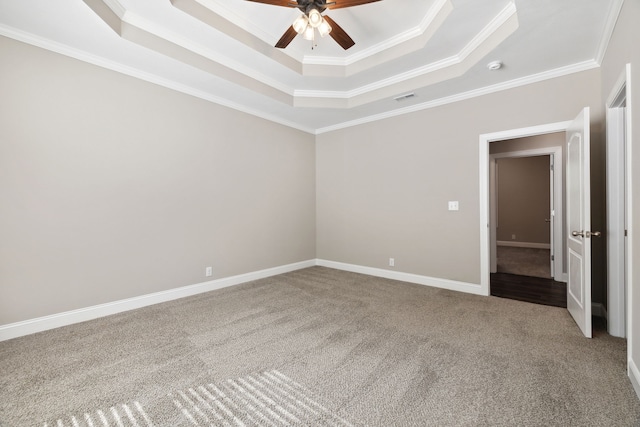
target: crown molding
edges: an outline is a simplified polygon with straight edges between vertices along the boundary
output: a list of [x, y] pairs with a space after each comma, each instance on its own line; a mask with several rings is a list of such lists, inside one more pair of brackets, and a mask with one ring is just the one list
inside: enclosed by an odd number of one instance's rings
[[[599, 67], [605, 52], [624, 0], [612, 0], [617, 2], [609, 16], [607, 27], [599, 49], [599, 58], [499, 84], [402, 108], [385, 113], [377, 114], [324, 127], [306, 126], [269, 113], [230, 101], [202, 90], [167, 79], [158, 75], [140, 70], [51, 40], [4, 25], [0, 25], [0, 35], [70, 57], [85, 62], [177, 91], [276, 123], [311, 134], [320, 134], [440, 106], [517, 87]], [[367, 95], [366, 90], [358, 92], [362, 87], [346, 92], [327, 91], [311, 91], [305, 92], [293, 91], [289, 94], [291, 98], [310, 96], [318, 103], [328, 107], [333, 98], [351, 107], [350, 98]], [[130, 21], [136, 22], [139, 17], [128, 15], [126, 11], [108, 9], [115, 16], [121, 14], [124, 18], [124, 30], [125, 34]], [[118, 5], [117, 0], [84, 0], [88, 5], [90, 1], [103, 4]], [[401, 86], [404, 82], [389, 80], [389, 88], [396, 84]], [[503, 16], [502, 12], [492, 23], [499, 21], [498, 17]], [[437, 67], [437, 63], [425, 66]], [[415, 77], [421, 76], [417, 72]], [[509, 9], [509, 5], [503, 12]], [[404, 91], [399, 90], [396, 94]]]
[[615, 29], [616, 24], [624, 3], [624, 0], [610, 0], [613, 4], [610, 10], [605, 27], [598, 49], [596, 53], [595, 59], [598, 64], [602, 64], [607, 50]]
[[105, 58], [49, 40], [45, 38], [18, 30], [4, 25], [0, 25], [0, 35], [24, 43], [56, 53], [109, 70], [173, 90], [241, 112], [310, 134], [315, 134], [315, 128], [311, 128], [275, 115], [239, 104], [186, 85], [180, 84], [176, 82], [151, 73], [145, 72]]
[[[230, 9], [219, 4], [208, 0], [170, 0], [172, 5], [198, 20], [222, 32], [260, 53], [305, 76], [342, 77], [354, 75], [423, 48], [454, 8], [450, 0], [437, 0], [424, 16], [419, 25], [394, 37], [389, 40], [355, 54], [345, 57], [311, 57], [307, 55], [297, 59], [281, 50], [273, 48], [271, 44], [266, 44], [263, 40], [271, 40], [271, 36], [255, 28], [245, 19], [234, 13]], [[83, 0], [87, 1], [107, 1], [105, 0]]]
[[595, 60], [591, 60], [524, 77], [511, 80], [510, 81], [473, 90], [447, 97], [441, 98], [379, 114], [372, 115], [358, 119], [344, 122], [334, 125], [316, 129], [315, 134], [317, 135], [382, 120], [429, 109], [503, 91], [523, 86], [594, 69], [600, 66]]
[[[257, 52], [262, 55], [299, 74], [303, 73], [303, 67], [300, 62], [283, 51], [275, 48], [264, 40], [268, 38], [260, 38], [216, 12], [209, 7], [196, 0], [170, 0], [172, 6], [217, 31], [223, 33]], [[105, 1], [103, 0], [82, 0], [86, 2], [91, 1]], [[210, 6], [213, 4], [208, 2]]]
[[402, 73], [347, 91], [316, 91], [294, 90], [294, 105], [301, 107], [349, 108], [362, 105], [396, 95], [403, 92], [416, 90], [460, 76], [469, 70], [481, 59], [517, 30], [518, 26], [517, 12], [514, 4], [510, 3], [499, 15], [480, 31], [479, 35], [470, 41], [458, 54], [440, 61]]
[[125, 15], [127, 11], [125, 7], [117, 0], [102, 0], [104, 4], [116, 14], [120, 19], [124, 19]]
[[489, 38], [511, 19], [515, 17], [517, 18], [517, 9], [515, 3], [510, 2], [465, 46], [458, 55], [458, 56], [463, 58], [468, 56], [482, 44], [485, 40]]
[[[128, 12], [123, 20], [123, 28], [130, 27], [134, 27], [149, 34], [157, 35], [163, 40], [180, 47], [184, 48], [187, 52], [191, 52], [199, 57], [221, 65], [228, 69], [274, 88], [283, 93], [293, 96], [294, 90], [293, 88], [263, 74], [254, 68], [248, 67], [223, 55], [218, 54], [207, 47], [196, 43], [174, 32], [167, 31], [162, 27], [134, 13]], [[146, 42], [146, 47], [150, 48], [157, 51], [161, 48], [153, 43]], [[130, 35], [123, 31], [121, 37], [132, 41]], [[190, 63], [198, 62], [195, 58], [191, 58]], [[177, 58], [172, 56], [172, 58], [182, 62], [187, 62]], [[153, 38], [157, 43], [161, 43], [157, 38]], [[198, 68], [204, 69], [205, 67], [194, 65]]]
[[[453, 6], [450, 0], [438, 0], [429, 10], [418, 26], [409, 29], [395, 36], [375, 45], [356, 53], [343, 58], [331, 57], [305, 56], [302, 61], [304, 65], [316, 65], [342, 67], [346, 69], [342, 73], [348, 76], [364, 70], [361, 67], [354, 67], [354, 65], [365, 60], [370, 57], [384, 55], [389, 57], [392, 49], [396, 57], [401, 56], [424, 47], [428, 41], [441, 25], [453, 10]], [[410, 50], [406, 49], [402, 49], [401, 45], [412, 41], [418, 39], [420, 40]], [[375, 61], [377, 66], [392, 59], [386, 59], [382, 60], [380, 58]], [[349, 68], [358, 68], [358, 71], [352, 70]], [[312, 73], [312, 68], [308, 70]]]
[[[464, 47], [460, 53], [447, 59], [346, 91], [297, 90], [266, 76], [253, 68], [246, 67], [174, 33], [165, 28], [127, 11], [119, 25], [109, 25], [120, 37], [258, 93], [294, 107], [345, 109], [377, 101], [410, 90], [435, 84], [464, 74], [479, 60], [503, 41], [518, 28], [517, 13], [514, 2], [510, 3]], [[256, 38], [195, 0], [171, 0], [172, 5], [227, 34], [232, 34], [239, 42], [256, 42]], [[103, 19], [113, 21], [113, 16], [103, 9], [106, 0], [83, 0]], [[446, 16], [439, 16], [442, 20], [449, 14], [450, 0], [440, 0], [433, 9], [438, 9], [425, 22], [426, 27], [436, 31], [428, 24], [444, 10]], [[118, 8], [117, 0], [107, 0]], [[272, 51], [282, 54], [279, 50], [268, 47]], [[265, 43], [260, 41], [259, 47], [264, 47]], [[244, 40], [244, 35], [250, 39]]]

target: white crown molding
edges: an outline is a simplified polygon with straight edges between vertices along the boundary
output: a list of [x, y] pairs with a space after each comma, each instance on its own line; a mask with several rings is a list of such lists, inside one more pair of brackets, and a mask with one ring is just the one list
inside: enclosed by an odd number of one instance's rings
[[117, 0], [102, 0], [106, 6], [114, 12], [120, 19], [124, 19], [125, 15], [127, 11], [125, 7]]
[[[418, 26], [370, 48], [350, 56], [338, 58], [317, 58], [306, 55], [298, 59], [269, 45], [269, 49], [264, 49], [264, 41], [272, 37], [261, 32], [261, 36], [256, 36], [255, 26], [245, 19], [232, 12], [227, 8], [215, 2], [204, 0], [171, 0], [172, 5], [202, 22], [222, 32], [271, 59], [276, 61], [305, 76], [343, 77], [353, 75], [369, 69], [391, 60], [423, 48], [431, 37], [454, 8], [450, 0], [437, 0], [427, 12]], [[297, 65], [293, 66], [289, 60], [295, 60]], [[107, 1], [105, 0], [83, 0], [87, 1]]]
[[188, 65], [257, 93], [270, 97], [275, 100], [290, 105], [294, 102], [291, 88], [280, 89], [281, 85], [275, 87], [270, 85], [271, 81], [254, 77], [257, 73], [250, 75], [244, 74], [230, 66], [218, 61], [219, 58], [212, 59], [195, 52], [193, 45], [185, 47], [129, 22], [123, 19], [119, 26], [121, 31], [117, 34], [122, 38], [182, 63]]
[[[452, 96], [433, 100], [383, 113], [368, 116], [323, 127], [309, 127], [266, 112], [248, 107], [177, 82], [106, 59], [87, 52], [83, 51], [4, 25], [0, 25], [0, 34], [7, 37], [105, 68], [196, 97], [276, 123], [308, 133], [316, 135], [415, 112], [504, 90], [599, 67], [599, 62], [593, 60], [584, 62], [495, 85], [477, 89]], [[322, 101], [324, 95], [329, 99], [342, 96], [346, 98], [354, 94], [335, 92], [317, 91], [309, 94]], [[615, 19], [611, 18], [609, 27], [615, 26]], [[98, 2], [108, 1], [117, 5], [113, 0], [94, 0]], [[618, 12], [612, 13], [612, 17], [616, 17]]]
[[595, 60], [598, 64], [602, 64], [605, 55], [614, 32], [617, 21], [622, 9], [625, 0], [610, 0], [613, 4], [610, 10], [605, 27], [598, 49], [596, 53]]
[[254, 109], [211, 94], [157, 75], [139, 70], [114, 61], [103, 58], [50, 40], [0, 24], [0, 35], [81, 61], [129, 76], [201, 99], [279, 124], [311, 134], [315, 134], [315, 129], [287, 120], [275, 115], [269, 114], [261, 110]]
[[[325, 65], [342, 69], [331, 73], [340, 76], [355, 74], [347, 69], [353, 64], [374, 56], [378, 56], [383, 52], [400, 46], [424, 35], [431, 26], [436, 24], [439, 26], [449, 14], [454, 9], [451, 0], [436, 0], [418, 25], [367, 49], [344, 57], [320, 57], [305, 55], [296, 60], [300, 62], [303, 75], [320, 75], [326, 72]], [[221, 4], [210, 0], [172, 0], [172, 4], [181, 1], [188, 1], [197, 2], [214, 13], [236, 25], [248, 33], [253, 34], [263, 40], [270, 40], [272, 36], [260, 30], [258, 26]], [[411, 50], [415, 50], [425, 45], [428, 39], [423, 39], [420, 47]], [[373, 66], [380, 65], [383, 61], [379, 58]], [[322, 66], [322, 71], [318, 73], [316, 65]], [[200, 19], [195, 15], [194, 18]]]
[[[258, 37], [240, 26], [222, 16], [197, 0], [170, 0], [172, 6], [188, 15], [198, 20], [212, 28], [217, 32], [223, 33], [259, 53], [277, 62], [281, 65], [299, 74], [303, 72], [302, 64], [297, 60], [282, 50], [276, 49], [270, 44], [264, 41], [265, 39]], [[102, 0], [82, 0], [87, 2], [104, 1]]]
[[441, 106], [474, 98], [547, 80], [593, 69], [600, 66], [594, 60], [590, 60], [564, 67], [520, 78], [494, 85], [488, 86], [447, 97], [437, 99], [403, 108], [358, 119], [316, 129], [315, 134], [317, 135], [369, 123]]
[[[120, 19], [120, 25], [111, 26], [121, 37], [179, 61], [276, 100], [295, 107], [320, 108], [349, 108], [373, 102], [405, 91], [427, 86], [462, 75], [487, 53], [497, 46], [518, 28], [517, 13], [514, 3], [510, 3], [462, 49], [461, 53], [450, 58], [357, 88], [346, 91], [317, 91], [295, 90], [254, 70], [236, 63], [192, 42], [140, 17], [130, 13], [125, 13], [125, 19]], [[174, 6], [210, 25], [231, 26], [226, 32], [245, 31], [194, 0], [170, 0]], [[101, 9], [104, 0], [83, 0], [102, 18], [111, 21], [113, 17]], [[450, 6], [449, 0], [442, 0], [437, 4], [440, 12]], [[254, 35], [247, 35], [252, 43], [256, 42]], [[242, 43], [242, 34], [233, 34]], [[214, 21], [209, 21], [208, 16], [213, 16]], [[265, 43], [260, 41], [262, 48]]]
[[[263, 119], [311, 134], [317, 135], [416, 112], [478, 97], [579, 72], [586, 71], [600, 67], [595, 60], [587, 61], [529, 76], [447, 97], [437, 99], [383, 113], [377, 114], [324, 127], [314, 128], [302, 125], [275, 115], [268, 114], [263, 111], [250, 108], [173, 81], [85, 52], [5, 25], [0, 25], [0, 35], [107, 69], [183, 93]], [[330, 96], [337, 95], [333, 92]], [[315, 96], [321, 96], [320, 92]]]
[[316, 260], [310, 260], [219, 279], [126, 299], [64, 312], [0, 326], [0, 342], [19, 337], [60, 327], [95, 319], [119, 313], [191, 296], [277, 275], [315, 266]]
[[[409, 53], [424, 47], [433, 34], [440, 26], [453, 10], [453, 6], [450, 0], [438, 0], [427, 12], [418, 26], [407, 30], [378, 44], [343, 58], [332, 57], [304, 56], [303, 61], [303, 65], [317, 65], [341, 67], [345, 69], [341, 73], [348, 76], [388, 61], [395, 57]], [[375, 61], [375, 64], [365, 67], [360, 67], [356, 70], [349, 70], [353, 65], [374, 56], [380, 56], [383, 52], [387, 55], [385, 59], [380, 58]], [[421, 38], [417, 44], [409, 49], [401, 49], [401, 45], [412, 41]], [[398, 54], [391, 56], [389, 55], [391, 49]], [[307, 68], [311, 73], [313, 69]]]
[[[248, 34], [254, 35], [257, 39], [264, 40], [271, 40], [274, 42], [270, 45], [277, 43], [278, 38], [274, 39], [272, 35], [262, 30], [260, 26], [253, 22], [247, 19], [244, 15], [237, 13], [226, 5], [230, 2], [217, 2], [209, 0], [191, 0], [198, 3], [244, 31]], [[172, 3], [178, 3], [178, 1], [172, 1]], [[292, 12], [297, 9], [292, 9], [289, 10]]]
[[[286, 94], [293, 95], [294, 89], [274, 79], [272, 79], [261, 73], [259, 73], [257, 69], [249, 67], [222, 55], [216, 53], [205, 46], [196, 43], [174, 32], [168, 31], [162, 27], [134, 13], [128, 12], [122, 22], [154, 35], [161, 35], [164, 40], [181, 47], [201, 57], [235, 71], [252, 79], [261, 82]], [[121, 37], [128, 39], [126, 36], [121, 34]]]
[[402, 73], [393, 76], [361, 87], [346, 91], [329, 91], [307, 90], [294, 90], [294, 97], [309, 98], [334, 98], [347, 99], [383, 88], [397, 84], [441, 70], [462, 63], [464, 59], [457, 55], [452, 57], [448, 58]]
[[510, 1], [496, 16], [464, 47], [458, 55], [461, 58], [466, 58], [474, 51], [480, 47], [491, 35], [495, 33], [512, 18], [517, 16], [517, 9], [514, 3]]
[[[517, 30], [519, 25], [515, 8], [512, 3], [505, 10], [479, 33], [481, 37], [476, 37], [462, 49], [463, 54], [459, 54], [440, 61], [363, 86], [347, 91], [340, 92], [336, 91], [329, 92], [298, 90], [294, 91], [294, 106], [311, 107], [351, 108], [396, 95], [400, 93], [425, 87], [460, 76], [469, 70], [481, 59]], [[319, 99], [324, 100], [320, 104]]]

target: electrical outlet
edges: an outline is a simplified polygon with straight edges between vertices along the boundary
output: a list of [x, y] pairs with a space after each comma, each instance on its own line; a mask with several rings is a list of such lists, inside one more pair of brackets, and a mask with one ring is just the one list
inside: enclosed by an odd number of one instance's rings
[[459, 209], [459, 202], [457, 201], [449, 201], [448, 204], [448, 209], [451, 211], [458, 211]]
[[513, 239], [511, 240], [516, 240], [516, 235], [514, 234], [512, 234], [511, 238]]
[[394, 258], [389, 258], [389, 266], [393, 267], [395, 266], [395, 262]]
[[213, 271], [212, 267], [207, 267], [205, 273], [206, 277], [211, 277], [213, 275]]

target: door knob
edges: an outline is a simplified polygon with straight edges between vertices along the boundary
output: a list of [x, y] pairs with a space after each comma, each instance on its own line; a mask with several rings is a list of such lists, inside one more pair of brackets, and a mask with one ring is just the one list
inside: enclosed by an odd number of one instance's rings
[[572, 231], [571, 235], [574, 237], [579, 237], [577, 236], [584, 237], [585, 237], [585, 235], [583, 231]]
[[551, 221], [551, 219], [545, 219], [545, 222], [550, 223]]
[[601, 237], [601, 232], [597, 231], [595, 232], [591, 232], [587, 231], [586, 233], [586, 237]]

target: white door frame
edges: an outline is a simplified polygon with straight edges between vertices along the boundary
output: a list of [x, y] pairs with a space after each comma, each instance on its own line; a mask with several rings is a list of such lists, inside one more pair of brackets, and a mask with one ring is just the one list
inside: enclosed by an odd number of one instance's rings
[[563, 203], [564, 198], [563, 177], [563, 167], [562, 146], [555, 146], [509, 152], [490, 154], [490, 211], [490, 244], [491, 272], [495, 272], [496, 265], [497, 240], [496, 235], [497, 201], [495, 197], [495, 186], [491, 184], [494, 179], [497, 159], [510, 158], [515, 158], [550, 155], [554, 166], [553, 179], [550, 183], [550, 194], [552, 210], [551, 215], [551, 233], [550, 238], [551, 252], [554, 256], [553, 266], [551, 270], [552, 276], [556, 281], [567, 281], [566, 273], [564, 273], [564, 263], [563, 242], [564, 238]]
[[[630, 312], [628, 303], [631, 299], [632, 247], [632, 239], [625, 237], [625, 229], [630, 237], [631, 221], [631, 144], [630, 66], [628, 63], [620, 76], [606, 102], [607, 154], [607, 253], [608, 331], [611, 335], [619, 337], [630, 337]], [[628, 342], [628, 354], [632, 353]]]
[[479, 135], [479, 190], [480, 196], [479, 200], [480, 210], [480, 266], [481, 273], [480, 294], [488, 296], [490, 291], [489, 285], [490, 281], [490, 194], [491, 196], [489, 173], [490, 168], [489, 143], [496, 141], [508, 140], [558, 132], [566, 132], [572, 121], [561, 122], [485, 134]]

